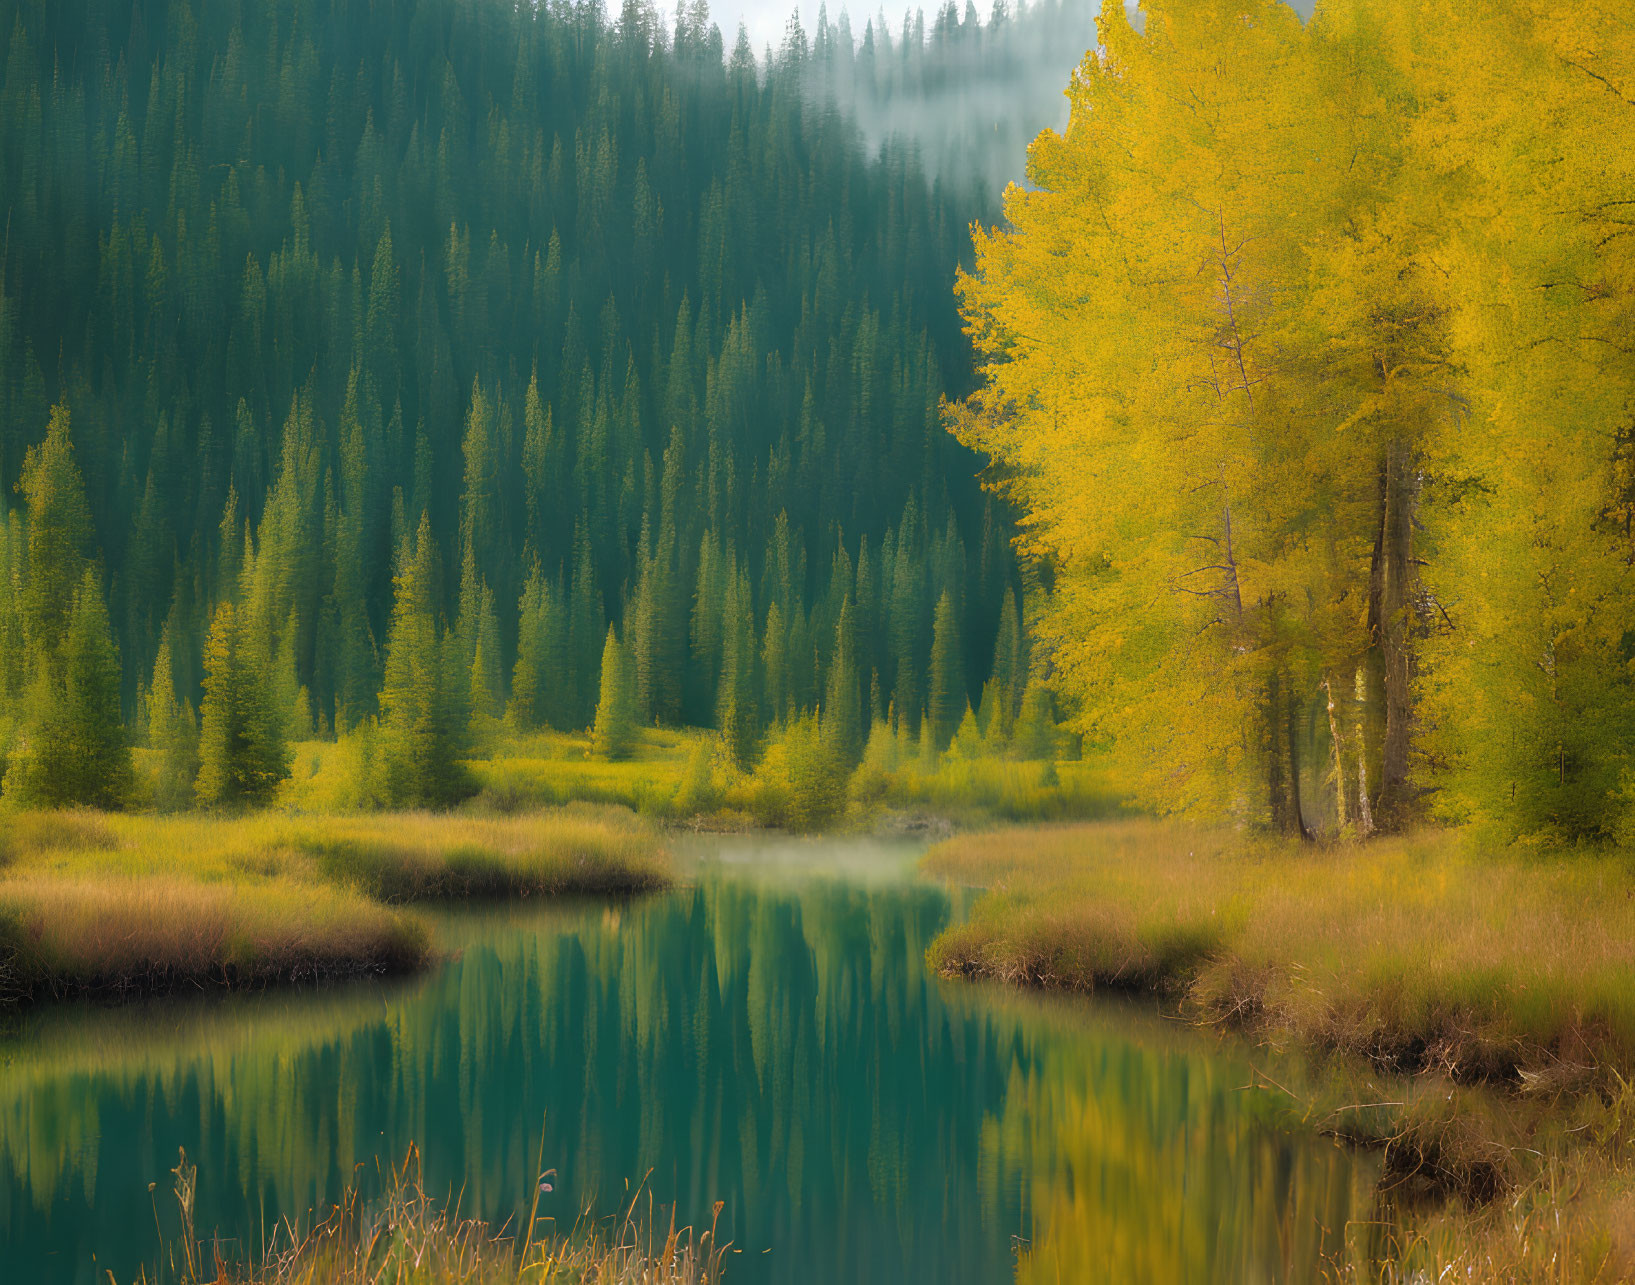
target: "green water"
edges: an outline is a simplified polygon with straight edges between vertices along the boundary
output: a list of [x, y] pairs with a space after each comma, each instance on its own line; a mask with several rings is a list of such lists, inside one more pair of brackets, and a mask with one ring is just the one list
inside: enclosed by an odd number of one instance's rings
[[852, 843], [772, 846], [737, 839], [707, 846], [689, 887], [633, 903], [503, 907], [438, 918], [447, 961], [412, 982], [293, 994], [36, 1013], [0, 1047], [0, 1282], [123, 1282], [163, 1261], [160, 1237], [176, 1235], [169, 1171], [181, 1145], [198, 1164], [197, 1226], [236, 1248], [257, 1245], [279, 1218], [299, 1219], [418, 1143], [429, 1190], [460, 1193], [463, 1210], [498, 1221], [526, 1212], [538, 1152], [560, 1177], [543, 1210], [566, 1223], [586, 1205], [612, 1214], [642, 1177], [653, 1203], [697, 1224], [720, 1199], [731, 1282], [994, 1282], [1022, 1279], [1267, 1282], [1312, 1280], [1350, 1222], [1373, 1217], [1369, 1164], [1325, 1141], [1284, 1127], [1244, 1064], [1165, 1022], [1124, 1008], [1056, 1003], [941, 982], [927, 974], [922, 953], [953, 912], [947, 894], [910, 878], [906, 850]]

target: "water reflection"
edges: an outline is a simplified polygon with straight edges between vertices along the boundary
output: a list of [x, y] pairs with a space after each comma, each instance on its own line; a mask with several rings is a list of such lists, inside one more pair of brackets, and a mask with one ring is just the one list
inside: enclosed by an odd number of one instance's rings
[[728, 1280], [748, 1282], [1233, 1281], [1310, 1280], [1349, 1217], [1367, 1217], [1372, 1175], [1332, 1144], [1284, 1133], [1242, 1092], [1248, 1070], [1149, 1020], [947, 986], [926, 975], [923, 952], [950, 912], [940, 890], [893, 881], [761, 879], [706, 868], [693, 888], [617, 907], [519, 908], [450, 917], [439, 926], [453, 957], [417, 983], [217, 1004], [38, 1015], [0, 1051], [0, 1257], [7, 1279], [88, 1282], [109, 1267], [122, 1282], [157, 1253], [149, 1181], [165, 1181], [180, 1144], [199, 1162], [198, 1222], [244, 1244], [333, 1197], [349, 1176], [420, 1143], [430, 1189], [461, 1193], [462, 1208], [498, 1221], [526, 1211], [537, 1152], [560, 1173], [550, 1210], [565, 1221], [588, 1202], [611, 1212], [643, 1174], [655, 1205], [676, 1204], [681, 1221], [707, 1222], [712, 1200], [726, 1201], [721, 1228], [737, 1247]]

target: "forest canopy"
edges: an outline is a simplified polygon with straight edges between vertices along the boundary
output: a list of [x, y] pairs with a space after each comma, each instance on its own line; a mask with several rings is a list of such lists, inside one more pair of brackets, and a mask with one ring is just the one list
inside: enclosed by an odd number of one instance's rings
[[[402, 772], [399, 802], [443, 801], [458, 794], [459, 729], [504, 718], [520, 729], [590, 725], [611, 625], [631, 683], [630, 720], [722, 726], [741, 758], [769, 725], [835, 700], [916, 732], [931, 703], [936, 620], [944, 619], [943, 705], [977, 704], [991, 679], [1013, 713], [1026, 683], [1020, 579], [1005, 511], [978, 490], [974, 458], [941, 429], [940, 402], [970, 390], [971, 359], [949, 288], [973, 218], [995, 214], [990, 142], [946, 112], [934, 137], [916, 131], [953, 77], [974, 72], [1015, 91], [1026, 136], [1061, 116], [1060, 88], [1031, 74], [1041, 47], [1074, 58], [1095, 37], [1074, 4], [940, 12], [902, 27], [791, 24], [785, 44], [760, 66], [743, 37], [729, 50], [700, 2], [663, 25], [651, 6], [451, 0], [250, 0], [202, 5], [183, 0], [0, 0], [0, 203], [0, 757], [17, 768], [8, 790], [32, 802], [114, 802], [113, 794], [27, 783], [90, 778], [30, 767], [63, 718], [106, 724], [115, 710], [184, 774], [202, 751], [201, 800], [259, 802], [289, 768], [282, 742], [379, 724]], [[95, 697], [72, 693], [64, 648], [79, 619], [97, 639]], [[129, 738], [113, 729], [95, 753], [122, 762]]]
[[1299, 831], [1397, 826], [1424, 815], [1483, 822], [1509, 834], [1583, 838], [1627, 836], [1633, 812], [1635, 507], [1635, 148], [1635, 20], [1621, 3], [1557, 6], [1534, 0], [1322, 0], [1308, 24], [1274, 0], [1150, 0], [1139, 33], [1117, 3], [1103, 7], [1100, 43], [1072, 78], [1070, 125], [1031, 146], [1032, 189], [1010, 188], [1003, 225], [978, 233], [976, 268], [959, 284], [984, 383], [951, 417], [959, 436], [994, 459], [991, 477], [1025, 511], [1025, 544], [1059, 573], [1042, 631], [1082, 732], [1107, 747], [1148, 806]]

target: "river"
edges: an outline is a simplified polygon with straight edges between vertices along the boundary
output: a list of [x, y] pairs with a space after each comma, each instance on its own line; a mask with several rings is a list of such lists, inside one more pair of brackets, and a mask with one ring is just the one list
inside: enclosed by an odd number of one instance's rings
[[418, 1146], [428, 1191], [458, 1194], [462, 1211], [498, 1222], [527, 1216], [538, 1155], [558, 1176], [540, 1211], [567, 1227], [583, 1209], [614, 1215], [639, 1183], [641, 1204], [702, 1226], [719, 1200], [729, 1285], [1037, 1281], [1272, 1282], [1312, 1280], [1339, 1249], [1346, 1224], [1374, 1218], [1375, 1162], [1287, 1124], [1243, 1057], [1134, 1005], [1044, 999], [938, 980], [925, 969], [924, 949], [964, 901], [913, 875], [913, 846], [870, 841], [725, 838], [684, 842], [685, 885], [664, 894], [622, 903], [530, 903], [435, 914], [442, 962], [410, 981], [128, 1006], [61, 1006], [28, 1014], [0, 1043], [0, 1281], [123, 1284], [159, 1263], [178, 1233], [170, 1171], [181, 1147], [198, 1166], [197, 1228], [236, 1251], [261, 1244], [280, 1219], [306, 1220], [353, 1179], [377, 1190], [382, 1168]]

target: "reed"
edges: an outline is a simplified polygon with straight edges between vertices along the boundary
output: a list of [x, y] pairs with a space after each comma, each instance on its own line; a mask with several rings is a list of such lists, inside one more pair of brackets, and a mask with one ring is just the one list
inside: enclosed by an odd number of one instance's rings
[[392, 1170], [381, 1197], [370, 1201], [354, 1184], [326, 1216], [306, 1231], [287, 1224], [274, 1234], [259, 1263], [246, 1265], [224, 1261], [199, 1237], [193, 1221], [195, 1171], [183, 1153], [174, 1174], [173, 1192], [182, 1227], [181, 1241], [161, 1247], [178, 1285], [381, 1285], [718, 1285], [727, 1246], [718, 1243], [715, 1225], [702, 1231], [659, 1226], [640, 1189], [618, 1216], [603, 1221], [584, 1214], [566, 1234], [544, 1232], [535, 1209], [524, 1226], [496, 1229], [484, 1221], [461, 1216], [456, 1207], [435, 1199], [423, 1189], [418, 1151], [412, 1147], [404, 1162]]

